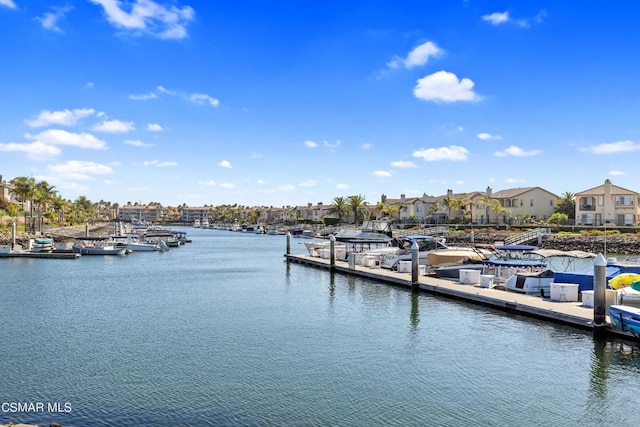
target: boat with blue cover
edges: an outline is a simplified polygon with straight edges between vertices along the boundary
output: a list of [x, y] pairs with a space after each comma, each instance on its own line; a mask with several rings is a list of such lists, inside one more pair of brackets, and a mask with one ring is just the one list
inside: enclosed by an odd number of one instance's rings
[[609, 309], [609, 316], [611, 321], [615, 326], [623, 331], [627, 331], [632, 332], [635, 336], [640, 336], [640, 308], [623, 305], [611, 305]]

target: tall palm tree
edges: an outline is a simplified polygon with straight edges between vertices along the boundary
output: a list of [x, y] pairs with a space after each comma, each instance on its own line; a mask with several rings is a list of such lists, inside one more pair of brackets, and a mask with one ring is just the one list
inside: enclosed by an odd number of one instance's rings
[[338, 218], [339, 225], [342, 225], [344, 217], [350, 213], [350, 207], [346, 198], [340, 196], [333, 198], [333, 202], [328, 209], [327, 213], [334, 216]]
[[351, 209], [351, 213], [354, 215], [354, 219], [355, 225], [358, 225], [361, 219], [364, 220], [368, 213], [368, 207], [367, 209], [368, 204], [365, 200], [365, 197], [361, 195], [353, 195], [348, 197], [348, 202]]
[[374, 211], [379, 213], [376, 215], [376, 219], [379, 219], [380, 215], [386, 214], [387, 208], [383, 202], [378, 202], [373, 209]]

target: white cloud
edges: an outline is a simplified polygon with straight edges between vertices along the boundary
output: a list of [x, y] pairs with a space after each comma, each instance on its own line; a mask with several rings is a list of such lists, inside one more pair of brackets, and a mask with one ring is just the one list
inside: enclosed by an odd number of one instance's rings
[[317, 181], [312, 179], [310, 179], [298, 184], [301, 187], [312, 187], [317, 185]]
[[543, 153], [541, 150], [534, 150], [526, 151], [519, 147], [515, 146], [511, 146], [506, 149], [502, 151], [495, 152], [494, 155], [497, 157], [508, 157], [506, 156], [520, 157], [535, 156]]
[[154, 93], [152, 92], [148, 94], [135, 94], [129, 95], [129, 99], [133, 100], [137, 100], [137, 101], [141, 100], [156, 99], [157, 97], [158, 96]]
[[93, 3], [102, 6], [107, 16], [107, 20], [116, 27], [125, 30], [130, 30], [133, 35], [145, 34], [149, 34], [162, 39], [181, 39], [188, 36], [186, 28], [189, 22], [194, 19], [195, 12], [191, 7], [187, 6], [180, 8], [174, 6], [166, 7], [151, 0], [134, 0], [129, 11], [122, 10], [120, 0], [89, 0]]
[[440, 102], [473, 101], [478, 101], [482, 98], [473, 92], [473, 88], [475, 84], [472, 80], [465, 78], [461, 80], [453, 73], [444, 71], [440, 71], [419, 79], [417, 85], [414, 89], [414, 96], [420, 99], [429, 101]]
[[207, 180], [205, 181], [198, 181], [199, 186], [200, 185], [209, 186], [215, 186], [216, 184], [217, 183], [213, 180]]
[[43, 28], [57, 32], [62, 32], [61, 28], [58, 25], [58, 21], [64, 18], [65, 14], [70, 11], [73, 7], [68, 6], [64, 7], [50, 7], [54, 11], [45, 13], [42, 17], [37, 17], [36, 20], [40, 21]]
[[304, 142], [304, 145], [310, 148], [315, 148], [319, 145], [316, 142], [307, 140], [309, 141], [307, 141]]
[[402, 168], [416, 168], [417, 166], [414, 162], [410, 161], [393, 161], [395, 162], [391, 162], [391, 164], [393, 167]]
[[157, 90], [163, 93], [171, 95], [175, 94], [175, 92], [167, 89], [164, 87], [160, 85], [158, 87], [157, 85]]
[[151, 166], [158, 167], [167, 167], [176, 166], [179, 164], [176, 162], [162, 162], [157, 160], [153, 160], [151, 161], [146, 161], [142, 163], [142, 166], [147, 167]]
[[17, 7], [13, 1], [14, 0], [0, 0], [0, 6], [5, 6], [13, 9], [17, 8]]
[[612, 176], [617, 176], [626, 175], [626, 172], [617, 170], [612, 170], [608, 173]]
[[223, 183], [219, 185], [221, 188], [230, 189], [235, 189], [236, 187], [236, 185], [231, 183]]
[[266, 184], [266, 181], [262, 180], [263, 179], [258, 179], [257, 182], [257, 184], [262, 185]]
[[506, 11], [501, 13], [499, 12], [494, 12], [494, 13], [482, 16], [482, 20], [486, 21], [492, 24], [493, 25], [499, 25], [505, 23], [509, 21], [509, 15], [508, 11]]
[[27, 157], [33, 160], [44, 160], [61, 155], [61, 150], [57, 147], [38, 141], [33, 141], [35, 142], [21, 144], [19, 143], [0, 143], [0, 151], [5, 152], [20, 152], [25, 153]]
[[386, 65], [391, 68], [398, 68], [402, 66], [406, 68], [411, 68], [423, 65], [427, 63], [430, 57], [437, 57], [442, 55], [443, 51], [435, 43], [428, 41], [416, 47], [404, 58], [395, 57]]
[[189, 96], [189, 100], [199, 105], [209, 104], [210, 106], [217, 107], [219, 104], [219, 100], [211, 97], [211, 96], [204, 94], [195, 93], [190, 95]]
[[232, 169], [232, 166], [230, 162], [226, 160], [222, 160], [222, 161], [218, 163], [218, 166], [225, 168]]
[[340, 183], [336, 185], [336, 188], [341, 190], [345, 190], [349, 188], [350, 187], [346, 184], [344, 183]]
[[118, 120], [106, 120], [101, 123], [93, 126], [92, 130], [101, 132], [112, 133], [124, 133], [135, 130], [134, 122], [125, 122]]
[[326, 148], [333, 149], [337, 148], [341, 145], [341, 141], [339, 140], [338, 139], [335, 143], [331, 143], [325, 140], [324, 142], [323, 140], [323, 146]]
[[363, 150], [368, 150], [372, 148], [373, 146], [372, 144], [368, 143], [363, 143], [362, 146], [361, 146]]
[[480, 139], [483, 140], [502, 140], [502, 137], [499, 135], [494, 135], [487, 133], [480, 133], [476, 136]]
[[164, 128], [160, 125], [155, 123], [151, 123], [147, 125], [147, 130], [151, 132], [159, 132], [164, 131]]
[[293, 191], [297, 188], [293, 185], [288, 184], [288, 185], [279, 186], [277, 189], [280, 191], [285, 192]]
[[390, 172], [386, 171], [377, 170], [379, 171], [374, 171], [373, 174], [374, 175], [378, 177], [382, 177], [384, 178], [392, 176], [392, 175]]
[[74, 133], [59, 129], [50, 129], [35, 135], [25, 134], [26, 138], [40, 141], [46, 144], [55, 145], [67, 145], [87, 149], [106, 149], [106, 142], [97, 138], [91, 134], [87, 133]]
[[84, 109], [77, 109], [71, 110], [67, 109], [59, 111], [42, 110], [37, 118], [25, 120], [26, 124], [31, 127], [43, 127], [53, 125], [74, 126], [83, 118], [95, 114], [95, 109], [82, 108]]
[[48, 170], [57, 175], [65, 179], [82, 180], [91, 180], [93, 175], [105, 175], [112, 174], [113, 172], [112, 168], [106, 165], [96, 163], [87, 161], [76, 161], [72, 160], [67, 162], [55, 165], [49, 165]]
[[421, 149], [413, 152], [413, 157], [423, 158], [423, 160], [428, 162], [435, 161], [441, 161], [445, 160], [454, 161], [463, 161], [467, 160], [469, 152], [466, 148], [459, 146], [451, 146], [447, 147]]
[[514, 184], [527, 182], [523, 179], [508, 178], [506, 181], [507, 183]]
[[625, 141], [621, 141], [610, 143], [605, 143], [581, 149], [580, 151], [589, 152], [595, 154], [611, 154], [623, 152], [632, 152], [640, 150], [640, 145], [632, 141], [628, 140], [623, 140]]
[[125, 140], [124, 142], [125, 144], [137, 147], [153, 147], [153, 144], [145, 143], [139, 140]]

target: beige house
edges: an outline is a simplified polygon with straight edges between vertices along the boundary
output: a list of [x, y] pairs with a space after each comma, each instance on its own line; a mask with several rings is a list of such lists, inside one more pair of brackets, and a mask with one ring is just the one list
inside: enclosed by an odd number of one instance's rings
[[511, 211], [510, 218], [529, 215], [534, 218], [540, 218], [545, 221], [553, 214], [558, 201], [560, 197], [540, 187], [527, 187], [507, 189], [492, 193], [490, 186], [486, 191], [489, 198], [498, 200], [503, 208]]
[[613, 185], [609, 179], [606, 179], [603, 185], [598, 186], [575, 194], [576, 206], [575, 210], [576, 225], [586, 225], [601, 226], [604, 224], [613, 224], [617, 226], [636, 226], [639, 220], [640, 214], [639, 206], [640, 194], [636, 192]]

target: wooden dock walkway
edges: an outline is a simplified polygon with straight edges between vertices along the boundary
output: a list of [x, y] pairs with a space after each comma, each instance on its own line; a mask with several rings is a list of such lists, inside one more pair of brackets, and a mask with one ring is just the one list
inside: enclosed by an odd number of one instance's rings
[[[559, 302], [544, 298], [493, 288], [485, 288], [475, 285], [467, 285], [454, 281], [427, 275], [419, 275], [418, 287], [422, 291], [492, 307], [504, 311], [528, 316], [567, 325], [592, 332], [598, 331], [609, 335], [640, 342], [633, 334], [617, 329], [609, 324], [606, 328], [596, 327], [593, 321], [594, 316], [593, 308], [584, 306], [579, 302]], [[390, 284], [411, 289], [413, 284], [411, 273], [403, 273], [380, 268], [374, 268], [357, 265], [351, 269], [346, 261], [336, 261], [334, 267], [335, 272], [343, 274], [355, 275]], [[331, 269], [330, 260], [326, 259], [299, 254], [285, 254], [286, 261], [324, 269]]]

